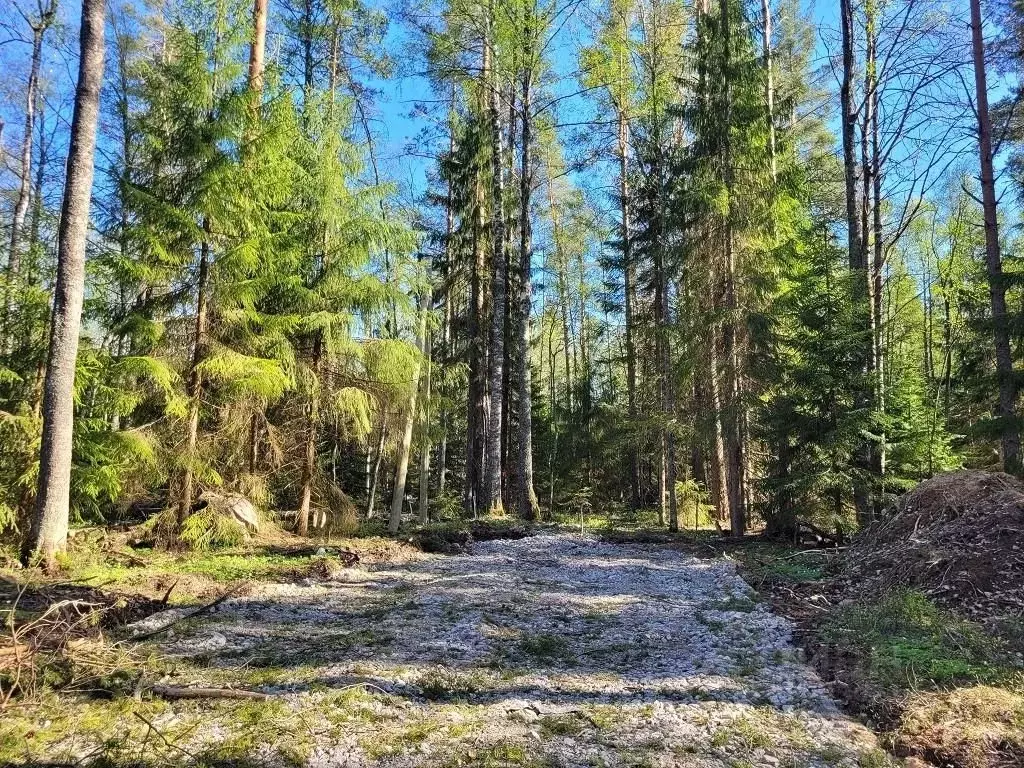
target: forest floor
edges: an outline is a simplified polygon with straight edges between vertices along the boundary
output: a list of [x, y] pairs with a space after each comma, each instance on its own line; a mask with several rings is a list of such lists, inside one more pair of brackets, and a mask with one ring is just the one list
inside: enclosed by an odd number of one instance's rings
[[[477, 542], [459, 556], [426, 555], [403, 547], [351, 567], [308, 567], [298, 572], [283, 560], [261, 573], [258, 558], [240, 558], [236, 565], [248, 585], [200, 616], [181, 606], [159, 611], [104, 638], [124, 655], [113, 667], [139, 670], [113, 697], [108, 679], [98, 692], [41, 692], [0, 716], [0, 764], [209, 765], [410, 766], [695, 766], [711, 768], [879, 768], [893, 763], [866, 727], [843, 715], [792, 640], [792, 626], [763, 603], [737, 573], [735, 559], [693, 556], [674, 547], [616, 542], [570, 533], [547, 533], [526, 538]], [[260, 698], [179, 698], [184, 688], [259, 692]], [[132, 640], [164, 626], [168, 629], [147, 640]]]

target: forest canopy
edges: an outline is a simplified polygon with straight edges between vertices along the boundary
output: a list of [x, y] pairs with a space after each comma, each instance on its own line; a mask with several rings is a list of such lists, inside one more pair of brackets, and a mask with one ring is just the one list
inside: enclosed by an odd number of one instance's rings
[[936, 473], [963, 467], [1021, 472], [1018, 369], [1024, 356], [1024, 295], [1020, 282], [1022, 8], [1008, 0], [847, 0], [814, 8], [797, 0], [244, 0], [11, 0], [0, 13], [0, 222], [5, 258], [0, 295], [0, 532], [51, 563], [64, 547], [69, 524], [146, 519], [184, 544], [210, 543], [209, 499], [238, 496], [303, 535], [492, 515], [534, 520], [589, 515], [645, 520], [672, 530], [705, 528], [797, 538], [803, 528], [838, 540], [880, 515], [897, 495]]

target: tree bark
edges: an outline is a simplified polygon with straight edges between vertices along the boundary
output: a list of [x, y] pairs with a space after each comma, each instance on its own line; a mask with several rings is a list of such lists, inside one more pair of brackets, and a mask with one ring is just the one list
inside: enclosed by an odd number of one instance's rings
[[43, 424], [37, 497], [29, 532], [23, 547], [23, 558], [29, 562], [40, 555], [48, 568], [54, 568], [56, 555], [65, 548], [69, 522], [70, 488], [74, 409], [74, 385], [84, 291], [85, 261], [97, 129], [104, 64], [104, 0], [83, 0], [80, 39], [80, 62], [71, 130], [66, 179], [58, 237], [58, 261], [43, 407]]
[[[882, 166], [878, 107], [879, 103], [877, 67], [877, 39], [874, 3], [868, 5], [871, 15], [869, 33], [870, 37], [869, 46], [870, 55], [869, 82], [871, 158], [872, 238], [871, 292], [872, 296], [874, 325], [873, 350], [875, 397], [875, 409], [884, 416], [886, 408], [886, 351], [887, 325], [884, 308], [885, 271], [885, 258], [886, 252], [882, 216]], [[879, 479], [879, 492], [875, 495], [874, 514], [876, 518], [881, 515], [884, 504], [884, 496], [887, 452], [885, 432], [883, 428], [879, 432], [879, 442], [874, 448], [872, 467]]]
[[713, 326], [709, 341], [709, 369], [708, 388], [712, 419], [711, 486], [712, 495], [717, 512], [718, 520], [731, 519], [730, 502], [728, 491], [727, 466], [724, 432], [724, 424], [722, 403], [719, 359], [717, 346], [718, 342], [718, 332]]
[[[570, 302], [568, 280], [568, 261], [563, 249], [560, 217], [557, 209], [552, 180], [552, 172], [550, 162], [545, 162], [547, 180], [546, 187], [551, 227], [552, 240], [558, 298], [558, 308], [562, 329], [563, 357], [565, 372], [565, 396], [566, 412], [571, 415], [573, 411], [573, 402], [572, 391], [574, 378], [571, 357], [571, 333]], [[552, 390], [551, 408], [555, 407], [554, 391]]]
[[253, 11], [253, 30], [248, 67], [248, 85], [257, 94], [262, 94], [265, 52], [265, 45], [269, 0], [254, 0]]
[[532, 280], [532, 222], [530, 214], [533, 184], [532, 149], [532, 25], [527, 21], [524, 31], [526, 41], [522, 74], [520, 106], [521, 111], [520, 186], [520, 254], [519, 277], [517, 282], [518, 298], [514, 319], [516, 353], [515, 357], [514, 380], [516, 399], [516, 433], [514, 457], [514, 501], [517, 514], [523, 519], [534, 520], [540, 515], [533, 482], [532, 447], [532, 404], [529, 338]]
[[[196, 455], [203, 384], [200, 366], [204, 357], [208, 322], [210, 255], [209, 241], [204, 240], [201, 246], [197, 288], [195, 335], [195, 340], [191, 358], [188, 383], [188, 394], [190, 402], [185, 446], [183, 454], [184, 466], [179, 498], [177, 519], [179, 528], [191, 511], [194, 480], [193, 464]], [[208, 235], [210, 229], [208, 220], [204, 219], [203, 228]]]
[[479, 513], [488, 511], [486, 507], [481, 507], [486, 468], [486, 444], [489, 408], [487, 396], [487, 350], [484, 342], [486, 330], [483, 326], [486, 304], [483, 206], [485, 202], [481, 169], [475, 168], [474, 188], [473, 241], [473, 259], [470, 278], [470, 305], [468, 309], [467, 333], [469, 341], [469, 388], [467, 400], [467, 432], [465, 480], [463, 502], [465, 513], [475, 518]]
[[767, 113], [768, 141], [770, 169], [772, 181], [775, 182], [777, 178], [777, 168], [774, 96], [774, 65], [772, 53], [772, 19], [771, 0], [761, 0], [763, 25], [762, 26], [762, 49], [765, 71], [765, 97]]
[[[855, 91], [855, 53], [853, 0], [840, 0], [840, 14], [843, 54], [843, 74], [841, 86], [841, 115], [848, 240], [848, 262], [851, 273], [851, 296], [856, 324], [860, 322], [861, 314], [867, 320], [867, 262], [862, 234], [861, 209], [862, 172], [856, 158], [856, 132], [860, 110]], [[854, 502], [858, 521], [863, 524], [867, 522], [870, 514], [868, 488], [861, 479], [855, 478], [853, 485]], [[855, 468], [865, 472], [869, 465], [868, 447], [866, 443], [855, 448], [853, 459]], [[862, 385], [856, 383], [853, 396], [855, 408], [862, 409], [868, 404], [868, 397]], [[858, 354], [852, 374], [856, 377], [865, 371], [870, 356]]]
[[432, 369], [431, 362], [431, 341], [430, 334], [425, 332], [422, 340], [425, 370], [424, 375], [422, 415], [419, 478], [419, 507], [418, 511], [420, 523], [426, 525], [429, 521], [430, 454], [431, 450], [430, 436], [431, 402]]
[[[617, 141], [617, 153], [619, 177], [620, 232], [622, 256], [624, 307], [627, 402], [627, 411], [631, 428], [635, 428], [638, 419], [635, 329], [635, 303], [634, 290], [635, 282], [632, 247], [631, 214], [631, 204], [628, 163], [629, 129], [625, 103], [616, 103]], [[635, 437], [631, 437], [629, 444], [629, 459], [631, 508], [635, 510], [642, 507], [640, 469], [640, 451]], [[619, 67], [620, 78], [624, 76], [625, 63], [620, 58]]]
[[372, 471], [368, 479], [368, 494], [366, 515], [367, 519], [372, 519], [375, 515], [375, 504], [380, 474], [380, 470], [383, 460], [385, 443], [387, 431], [387, 414], [383, 413], [381, 417], [381, 422], [377, 444], [376, 457], [373, 463]]
[[852, 0], [840, 0], [840, 10], [843, 45], [843, 74], [841, 86], [841, 108], [843, 157], [845, 176], [849, 269], [854, 270], [866, 269], [861, 233], [860, 208], [861, 169], [856, 160], [856, 130], [860, 111], [854, 87], [855, 73], [855, 45], [853, 37], [854, 18]]
[[732, 67], [731, 13], [730, 0], [722, 0], [720, 8], [723, 44], [724, 96], [723, 156], [724, 164], [723, 175], [726, 193], [726, 205], [723, 236], [725, 273], [725, 293], [726, 315], [723, 326], [723, 336], [727, 370], [727, 425], [726, 440], [728, 471], [728, 486], [731, 532], [733, 537], [743, 537], [746, 525], [744, 472], [745, 460], [744, 432], [742, 426], [742, 388], [743, 367], [741, 359], [739, 334], [737, 329], [739, 309], [737, 293], [737, 270], [733, 226], [733, 199], [734, 176], [731, 141], [729, 133], [732, 117], [731, 89]]
[[[56, 0], [50, 0], [46, 8], [42, 10], [39, 20], [32, 23], [33, 41], [29, 77], [27, 85], [24, 130], [21, 143], [19, 184], [12, 223], [7, 268], [7, 279], [5, 311], [5, 324], [10, 324], [15, 296], [14, 288], [20, 280], [24, 253], [23, 239], [25, 223], [30, 202], [32, 186], [32, 154], [39, 86], [39, 75], [45, 34], [55, 18]], [[12, 339], [9, 328], [5, 328], [5, 347], [9, 350]]]
[[988, 108], [987, 77], [980, 0], [970, 0], [973, 58], [975, 81], [975, 98], [985, 239], [985, 260], [992, 314], [996, 369], [999, 390], [996, 414], [1001, 424], [1001, 448], [1004, 470], [1012, 474], [1021, 475], [1020, 439], [1016, 410], [1017, 390], [1011, 350], [1006, 303], [1006, 288], [1003, 274], [999, 239], [990, 113]]
[[488, 124], [490, 136], [491, 178], [491, 234], [493, 258], [491, 271], [492, 281], [488, 360], [488, 384], [490, 401], [486, 439], [486, 459], [487, 469], [483, 505], [490, 510], [502, 510], [502, 420], [504, 400], [505, 321], [507, 296], [507, 259], [505, 246], [504, 170], [502, 137], [499, 106], [499, 84], [493, 22], [494, 2], [489, 0], [487, 14], [487, 33], [485, 45], [484, 83], [488, 91]]
[[318, 332], [314, 341], [311, 362], [311, 376], [310, 389], [305, 406], [306, 417], [303, 460], [299, 508], [297, 513], [296, 534], [303, 537], [308, 536], [313, 487], [316, 474], [316, 450], [319, 420], [318, 395], [320, 369], [323, 347], [323, 336]]
[[[414, 426], [416, 419], [416, 408], [422, 364], [418, 360], [414, 368], [407, 416], [396, 462], [396, 468], [389, 522], [389, 531], [392, 535], [398, 532], [401, 522], [402, 508], [405, 496], [407, 474]], [[426, 324], [431, 292], [428, 287], [423, 289], [419, 310], [419, 328], [417, 342], [417, 348], [421, 356], [425, 353]]]

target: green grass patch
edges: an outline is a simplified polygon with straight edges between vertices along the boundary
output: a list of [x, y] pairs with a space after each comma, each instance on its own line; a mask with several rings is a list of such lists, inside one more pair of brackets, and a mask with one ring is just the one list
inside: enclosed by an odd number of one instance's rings
[[870, 676], [880, 685], [903, 688], [917, 688], [923, 685], [940, 687], [969, 682], [996, 683], [1013, 675], [1015, 670], [1008, 662], [1004, 645], [985, 633], [976, 625], [958, 618], [943, 610], [921, 593], [913, 590], [897, 590], [875, 603], [858, 604], [842, 610], [823, 628], [823, 639], [840, 645], [857, 647], [864, 656]]
[[541, 633], [530, 635], [525, 635], [519, 641], [517, 646], [519, 653], [542, 662], [549, 662], [560, 661], [567, 662], [576, 659], [571, 651], [568, 640], [560, 635], [548, 633]]
[[464, 699], [480, 693], [493, 687], [493, 679], [483, 670], [477, 670], [463, 672], [441, 667], [426, 671], [415, 681], [425, 699], [437, 701]]

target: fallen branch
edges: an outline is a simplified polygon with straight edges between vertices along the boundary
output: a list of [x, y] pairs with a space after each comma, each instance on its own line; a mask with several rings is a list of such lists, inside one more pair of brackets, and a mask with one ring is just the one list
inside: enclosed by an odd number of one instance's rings
[[167, 605], [171, 594], [179, 582], [179, 580], [175, 580], [170, 586], [165, 593], [161, 601], [161, 603], [165, 606]]
[[782, 560], [787, 560], [802, 556], [809, 555], [828, 556], [835, 552], [845, 551], [849, 547], [845, 546], [835, 546], [827, 548], [820, 548], [798, 551], [789, 555], [781, 556], [775, 559]]
[[197, 616], [207, 612], [211, 610], [232, 596], [246, 586], [248, 582], [241, 582], [211, 602], [195, 609], [176, 618], [164, 625], [148, 632], [136, 635], [132, 638], [135, 642], [146, 640], [161, 634], [183, 620]]
[[272, 698], [271, 694], [249, 690], [225, 688], [197, 688], [154, 685], [150, 689], [154, 694], [167, 699], [243, 699], [268, 700]]

